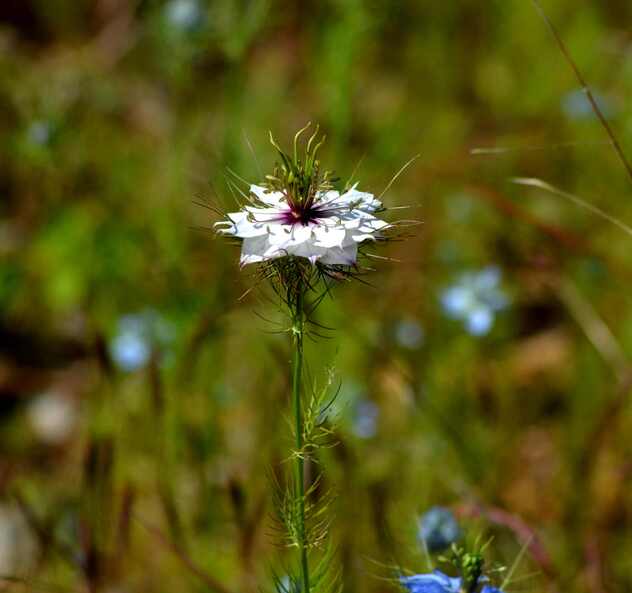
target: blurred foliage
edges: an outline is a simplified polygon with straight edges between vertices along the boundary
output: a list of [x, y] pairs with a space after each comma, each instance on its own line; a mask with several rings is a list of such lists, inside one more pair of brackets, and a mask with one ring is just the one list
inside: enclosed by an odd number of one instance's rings
[[[0, 566], [8, 590], [173, 591], [253, 592], [268, 588], [276, 550], [269, 532], [269, 473], [282, 467], [287, 453], [288, 339], [260, 318], [279, 317], [262, 287], [239, 299], [252, 286], [252, 275], [237, 268], [237, 250], [214, 238], [209, 226], [217, 218], [204, 204], [228, 208], [234, 203], [225, 178], [227, 166], [255, 183], [274, 163], [267, 130], [286, 141], [309, 120], [319, 123], [329, 138], [322, 157], [345, 179], [357, 166], [361, 189], [379, 194], [402, 164], [418, 152], [422, 156], [383, 197], [388, 206], [413, 205], [403, 216], [424, 221], [414, 239], [388, 247], [399, 263], [379, 263], [370, 283], [340, 286], [318, 312], [323, 323], [334, 328], [333, 338], [308, 346], [309, 370], [316, 383], [331, 364], [341, 382], [339, 445], [322, 455], [329, 483], [339, 493], [335, 533], [347, 591], [388, 591], [394, 585], [375, 576], [386, 566], [426, 569], [416, 531], [419, 514], [436, 504], [450, 506], [468, 530], [494, 536], [494, 560], [510, 566], [527, 538], [532, 538], [515, 590], [596, 592], [632, 589], [632, 468], [630, 464], [632, 311], [630, 238], [598, 217], [542, 190], [513, 185], [511, 177], [538, 177], [576, 194], [621, 220], [632, 222], [630, 182], [541, 19], [528, 1], [460, 2], [347, 0], [288, 2], [280, 0], [3, 0], [0, 4]], [[590, 1], [542, 0], [627, 149], [632, 154], [632, 40], [632, 5], [624, 0]], [[489, 331], [467, 332], [476, 296], [458, 316], [444, 311], [441, 298], [466, 275], [497, 268], [505, 306], [488, 311]]]

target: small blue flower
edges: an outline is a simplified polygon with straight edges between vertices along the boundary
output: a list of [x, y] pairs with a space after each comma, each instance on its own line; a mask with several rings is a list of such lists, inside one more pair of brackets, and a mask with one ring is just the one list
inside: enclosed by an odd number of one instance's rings
[[463, 321], [468, 332], [475, 336], [481, 336], [487, 334], [493, 325], [495, 314], [506, 307], [509, 301], [499, 286], [501, 278], [500, 269], [494, 266], [489, 266], [476, 273], [469, 272], [462, 275], [457, 282], [442, 293], [440, 298], [444, 310], [449, 317]]
[[419, 521], [418, 538], [420, 542], [425, 542], [427, 549], [431, 552], [440, 552], [446, 549], [453, 543], [457, 542], [461, 536], [461, 530], [454, 516], [451, 511], [445, 508], [436, 506], [432, 508], [423, 515]]
[[372, 438], [377, 432], [379, 413], [379, 408], [374, 402], [364, 399], [357, 402], [353, 424], [353, 431], [356, 436], [365, 439]]
[[301, 589], [301, 582], [295, 578], [291, 578], [289, 575], [285, 575], [276, 581], [276, 589], [277, 593], [300, 593]]
[[183, 31], [190, 31], [195, 29], [201, 22], [203, 18], [202, 8], [197, 0], [171, 0], [166, 6], [166, 16], [170, 24], [176, 29]]
[[394, 332], [396, 341], [401, 347], [412, 350], [419, 348], [424, 343], [424, 331], [420, 324], [414, 318], [406, 318], [401, 320], [396, 324]]
[[[562, 109], [567, 118], [575, 120], [596, 118], [592, 105], [583, 90], [574, 90], [564, 96], [562, 100]], [[606, 119], [610, 119], [616, 111], [608, 98], [598, 93], [593, 92], [593, 96], [597, 105]]]
[[[399, 582], [411, 593], [460, 593], [463, 580], [459, 577], [450, 577], [438, 570], [434, 570], [432, 573], [414, 575], [407, 577], [400, 577]], [[479, 593], [504, 593], [503, 591], [490, 585], [484, 585]], [[481, 577], [478, 582], [478, 586], [483, 582], [489, 580], [485, 577]]]
[[440, 571], [436, 570], [429, 574], [420, 574], [407, 577], [400, 577], [400, 583], [411, 593], [459, 593], [461, 585], [461, 578], [457, 578], [449, 577]]
[[43, 146], [49, 144], [52, 136], [52, 127], [50, 123], [44, 120], [35, 120], [27, 127], [26, 134], [29, 142], [36, 145]]
[[120, 318], [117, 327], [117, 332], [110, 344], [110, 353], [114, 361], [123, 371], [130, 372], [145, 366], [150, 359], [152, 348], [156, 344], [164, 346], [173, 339], [173, 328], [153, 310], [147, 310], [140, 313], [126, 315]]

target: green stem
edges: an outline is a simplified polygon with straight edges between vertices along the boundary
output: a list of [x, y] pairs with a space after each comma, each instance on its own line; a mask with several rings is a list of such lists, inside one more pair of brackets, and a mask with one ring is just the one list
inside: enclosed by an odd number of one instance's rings
[[310, 593], [309, 572], [305, 528], [305, 466], [303, 454], [303, 421], [301, 403], [301, 388], [303, 357], [303, 337], [304, 325], [303, 298], [304, 294], [302, 288], [298, 295], [293, 321], [294, 348], [292, 391], [295, 420], [296, 444], [296, 487], [299, 501], [299, 523], [298, 528], [299, 548], [301, 560], [301, 567], [303, 586], [303, 593]]

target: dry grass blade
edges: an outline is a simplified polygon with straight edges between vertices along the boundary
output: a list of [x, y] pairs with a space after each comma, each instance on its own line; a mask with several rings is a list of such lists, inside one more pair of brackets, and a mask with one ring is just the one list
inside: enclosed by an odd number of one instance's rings
[[469, 150], [471, 155], [497, 155], [525, 151], [541, 151], [562, 149], [571, 148], [579, 146], [597, 146], [612, 145], [612, 141], [601, 141], [599, 142], [564, 142], [547, 145], [532, 145], [496, 147], [475, 147]]
[[363, 155], [357, 162], [347, 182], [345, 187], [351, 187], [352, 184], [356, 174], [361, 166], [364, 160], [366, 155]]
[[569, 280], [560, 283], [557, 289], [560, 298], [592, 344], [602, 357], [613, 369], [621, 382], [628, 374], [628, 365], [627, 358], [621, 346], [610, 329], [603, 320], [599, 317], [590, 303], [584, 299], [575, 286]]
[[529, 548], [533, 540], [534, 535], [530, 535], [524, 542], [519, 552], [514, 561], [501, 585], [501, 590], [505, 590], [508, 585], [513, 582], [513, 576], [518, 566], [522, 560], [526, 552]]
[[378, 201], [384, 196], [394, 183], [413, 162], [418, 159], [422, 155], [418, 154], [407, 161], [397, 172], [391, 179], [385, 188], [378, 197]]
[[245, 130], [242, 129], [243, 136], [246, 144], [253, 158], [259, 177], [263, 178], [264, 174], [261, 166], [253, 146]]
[[632, 237], [632, 228], [616, 218], [590, 203], [575, 195], [560, 189], [544, 181], [537, 178], [514, 178], [510, 181], [518, 185], [534, 187], [545, 190], [555, 195], [562, 197], [587, 210], [616, 226]]

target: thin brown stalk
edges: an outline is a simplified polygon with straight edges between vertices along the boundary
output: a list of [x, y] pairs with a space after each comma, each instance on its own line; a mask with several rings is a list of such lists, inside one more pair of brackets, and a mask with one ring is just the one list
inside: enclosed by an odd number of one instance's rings
[[545, 12], [539, 0], [531, 0], [536, 10], [549, 29], [565, 59], [571, 68], [582, 89], [589, 101], [592, 109], [610, 139], [615, 150], [619, 158], [626, 170], [629, 178], [632, 182], [632, 166], [626, 156], [614, 132], [608, 123], [585, 79], [556, 28]]
[[558, 577], [552, 559], [535, 530], [523, 519], [517, 515], [499, 507], [485, 505], [475, 502], [461, 504], [457, 509], [457, 514], [466, 517], [483, 517], [493, 523], [507, 528], [515, 534], [519, 541], [523, 542], [530, 555], [540, 568], [551, 580], [551, 590], [556, 590], [553, 581]]
[[172, 542], [156, 527], [146, 523], [137, 517], [133, 518], [146, 530], [156, 538], [161, 544], [175, 555], [187, 569], [211, 590], [217, 593], [233, 593], [230, 589], [203, 570], [178, 546]]

